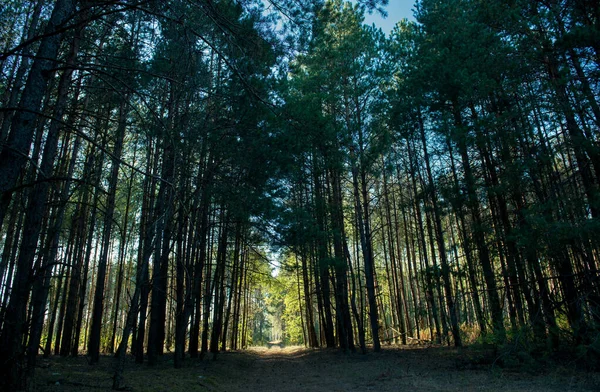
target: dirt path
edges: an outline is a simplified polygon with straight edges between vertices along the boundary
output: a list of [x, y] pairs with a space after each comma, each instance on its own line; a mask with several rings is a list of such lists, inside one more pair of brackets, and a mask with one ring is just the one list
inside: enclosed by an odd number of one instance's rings
[[[241, 392], [258, 391], [264, 392], [277, 391], [293, 392], [330, 391], [572, 391], [600, 391], [600, 374], [576, 371], [573, 364], [558, 364], [550, 369], [529, 369], [521, 367], [519, 371], [511, 371], [487, 364], [478, 366], [480, 352], [467, 349], [459, 351], [447, 348], [387, 348], [380, 354], [345, 354], [336, 350], [309, 350], [302, 348], [288, 348], [254, 349], [246, 351], [220, 354], [217, 361], [206, 359], [202, 361], [187, 360], [184, 369], [173, 369], [171, 360], [167, 356], [163, 364], [153, 368], [128, 363], [125, 376], [133, 391], [166, 392], [185, 391]], [[99, 367], [89, 367], [84, 358], [72, 359], [56, 359], [49, 360], [46, 367], [38, 370], [38, 391], [91, 391], [110, 390], [110, 358], [103, 358]]]
[[221, 385], [225, 391], [429, 391], [569, 391], [600, 391], [600, 378], [593, 374], [558, 368], [550, 372], [511, 372], [487, 365], [479, 367], [471, 363], [478, 358], [465, 358], [458, 351], [446, 348], [422, 348], [386, 349], [380, 354], [345, 354], [338, 351], [312, 351], [294, 348], [278, 349], [254, 350], [244, 354], [252, 359], [245, 358], [238, 374], [221, 379]]

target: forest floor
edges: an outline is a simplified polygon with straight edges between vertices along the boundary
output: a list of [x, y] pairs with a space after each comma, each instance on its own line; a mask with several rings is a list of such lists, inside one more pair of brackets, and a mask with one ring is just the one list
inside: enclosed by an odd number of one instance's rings
[[[154, 367], [141, 366], [128, 361], [125, 371], [125, 381], [132, 391], [164, 392], [195, 391], [227, 392], [316, 391], [580, 391], [600, 391], [600, 373], [579, 370], [572, 360], [556, 358], [543, 362], [516, 362], [511, 366], [498, 366], [502, 359], [488, 349], [407, 346], [397, 347], [387, 346], [378, 354], [371, 352], [365, 355], [344, 353], [336, 350], [313, 350], [297, 347], [277, 348], [255, 348], [245, 351], [221, 353], [216, 361], [208, 358], [202, 361], [187, 359], [184, 368], [174, 370], [171, 356], [165, 355], [162, 363]], [[110, 391], [113, 361], [111, 357], [102, 357], [99, 365], [89, 366], [85, 357], [67, 359], [56, 357], [41, 361], [36, 373], [37, 391]]]

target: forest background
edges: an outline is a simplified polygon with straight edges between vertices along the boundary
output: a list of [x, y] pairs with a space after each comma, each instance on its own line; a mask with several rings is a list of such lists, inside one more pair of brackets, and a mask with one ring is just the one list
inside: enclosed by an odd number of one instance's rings
[[338, 347], [345, 351], [379, 351], [382, 343], [489, 344], [500, 349], [512, 344], [529, 355], [570, 348], [591, 367], [598, 365], [600, 317], [599, 244], [600, 193], [600, 103], [600, 6], [593, 0], [486, 1], [472, 0], [418, 0], [413, 21], [400, 20], [389, 34], [364, 23], [365, 12], [385, 12], [386, 1], [252, 0], [8, 1], [0, 5], [0, 383], [10, 389], [26, 389], [34, 377], [38, 355], [78, 356], [83, 351], [94, 364], [104, 352], [118, 355], [113, 387], [121, 388], [123, 358], [129, 349], [139, 363], [155, 364], [171, 351], [177, 368], [184, 360], [278, 340], [315, 347]]

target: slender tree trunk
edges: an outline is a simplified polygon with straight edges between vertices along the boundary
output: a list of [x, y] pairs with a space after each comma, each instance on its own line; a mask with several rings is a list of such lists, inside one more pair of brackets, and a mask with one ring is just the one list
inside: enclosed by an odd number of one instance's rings
[[455, 304], [451, 281], [449, 263], [448, 265], [447, 254], [441, 217], [437, 195], [434, 186], [433, 178], [427, 146], [427, 141], [421, 113], [419, 111], [419, 123], [420, 135], [422, 144], [427, 176], [429, 195], [433, 209], [436, 237], [441, 267], [441, 273], [443, 280], [446, 301], [450, 317], [451, 327], [455, 346], [462, 346], [462, 342], [458, 320], [457, 310]]
[[[367, 292], [369, 307], [369, 317], [374, 347], [374, 351], [378, 352], [380, 350], [379, 333], [379, 325], [375, 290], [374, 273], [372, 261], [372, 255], [370, 243], [370, 230], [367, 222], [369, 217], [368, 210], [363, 210], [363, 205], [368, 199], [368, 194], [366, 190], [366, 184], [363, 184], [362, 192], [359, 190], [358, 169], [353, 163], [352, 173], [354, 194], [355, 198], [355, 208], [360, 238], [360, 242], [363, 254], [363, 258], [365, 265], [365, 273]], [[366, 182], [366, 176], [361, 179]]]
[[[475, 180], [467, 150], [466, 141], [466, 135], [462, 134], [457, 142], [463, 165], [467, 192], [467, 200], [474, 226], [474, 239], [477, 247], [489, 298], [490, 311], [492, 318], [492, 322], [495, 335], [495, 339], [498, 343], [502, 343], [506, 340], [506, 335], [503, 316], [497, 289], [496, 280], [491, 260], [489, 254], [489, 250], [485, 241], [483, 222], [481, 216], [479, 202], [476, 192]], [[459, 109], [454, 102], [454, 116], [455, 124], [462, 133], [466, 132]]]
[[100, 258], [98, 261], [98, 269], [96, 279], [96, 288], [95, 290], [90, 333], [88, 343], [88, 355], [92, 363], [97, 363], [99, 359], [104, 301], [104, 297], [106, 273], [107, 264], [109, 255], [112, 230], [112, 225], [116, 202], [116, 191], [118, 183], [120, 164], [120, 160], [122, 153], [128, 114], [128, 99], [124, 98], [119, 109], [119, 122], [116, 133], [115, 142], [112, 155], [113, 159], [109, 184], [107, 204], [104, 220], [104, 229], [102, 238]]
[[[12, 119], [10, 132], [6, 142], [6, 146], [0, 152], [0, 228], [3, 222], [12, 196], [12, 192], [22, 168], [26, 165], [36, 125], [36, 119], [40, 111], [42, 100], [47, 93], [48, 86], [53, 77], [60, 46], [64, 34], [56, 32], [72, 17], [75, 10], [75, 0], [57, 0], [55, 4], [49, 21], [45, 28], [44, 37], [41, 41], [26, 82], [17, 111]], [[8, 340], [14, 340], [12, 331], [7, 331], [7, 340], [3, 342], [2, 347], [8, 347]], [[15, 293], [21, 296], [21, 283], [17, 284]], [[10, 323], [19, 328], [20, 321], [11, 319]], [[3, 378], [5, 384], [13, 383], [13, 378]], [[15, 353], [19, 352], [15, 346], [8, 350], [8, 352]], [[21, 312], [9, 312], [18, 318]], [[14, 281], [19, 282], [20, 278]]]
[[225, 290], [224, 286], [227, 243], [229, 227], [228, 216], [223, 202], [221, 206], [220, 220], [222, 225], [219, 240], [213, 286], [215, 287], [215, 291], [213, 313], [213, 325], [210, 343], [210, 351], [213, 355], [213, 359], [217, 359], [219, 342], [223, 326], [223, 313], [225, 298]]
[[342, 204], [342, 193], [340, 175], [334, 168], [330, 173], [330, 179], [332, 191], [329, 196], [331, 209], [331, 219], [333, 235], [335, 262], [334, 266], [336, 287], [335, 293], [336, 299], [336, 316], [338, 320], [339, 329], [339, 344], [344, 351], [348, 349], [355, 351], [350, 312], [348, 300], [347, 264], [344, 249], [345, 234]]
[[321, 327], [324, 332], [326, 345], [329, 349], [335, 347], [334, 328], [331, 310], [330, 285], [328, 255], [326, 236], [327, 233], [325, 225], [325, 199], [323, 195], [323, 189], [321, 181], [321, 169], [316, 157], [313, 155], [314, 166], [313, 170], [315, 198], [315, 212], [319, 234], [317, 240], [318, 268], [319, 276], [320, 289], [318, 290], [321, 294], [324, 323]]

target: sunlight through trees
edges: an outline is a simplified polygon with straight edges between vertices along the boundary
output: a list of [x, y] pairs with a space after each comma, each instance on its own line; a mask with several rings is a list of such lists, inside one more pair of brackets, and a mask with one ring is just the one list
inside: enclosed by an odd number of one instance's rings
[[11, 391], [31, 388], [39, 355], [87, 356], [92, 364], [106, 360], [101, 354], [116, 355], [113, 389], [125, 388], [124, 360], [130, 352], [138, 363], [155, 366], [170, 352], [176, 369], [188, 360], [277, 341], [289, 345], [338, 348], [345, 352], [379, 352], [385, 345], [426, 343], [460, 346], [477, 342], [535, 352], [574, 348], [588, 363], [598, 363], [600, 316], [599, 234], [600, 204], [600, 10], [594, 1], [572, 0], [487, 2], [474, 0], [419, 0], [415, 5], [415, 21], [400, 20], [388, 38], [380, 29], [364, 24], [365, 12], [385, 9], [385, 0], [328, 0], [12, 1], [0, 5], [0, 386]]

